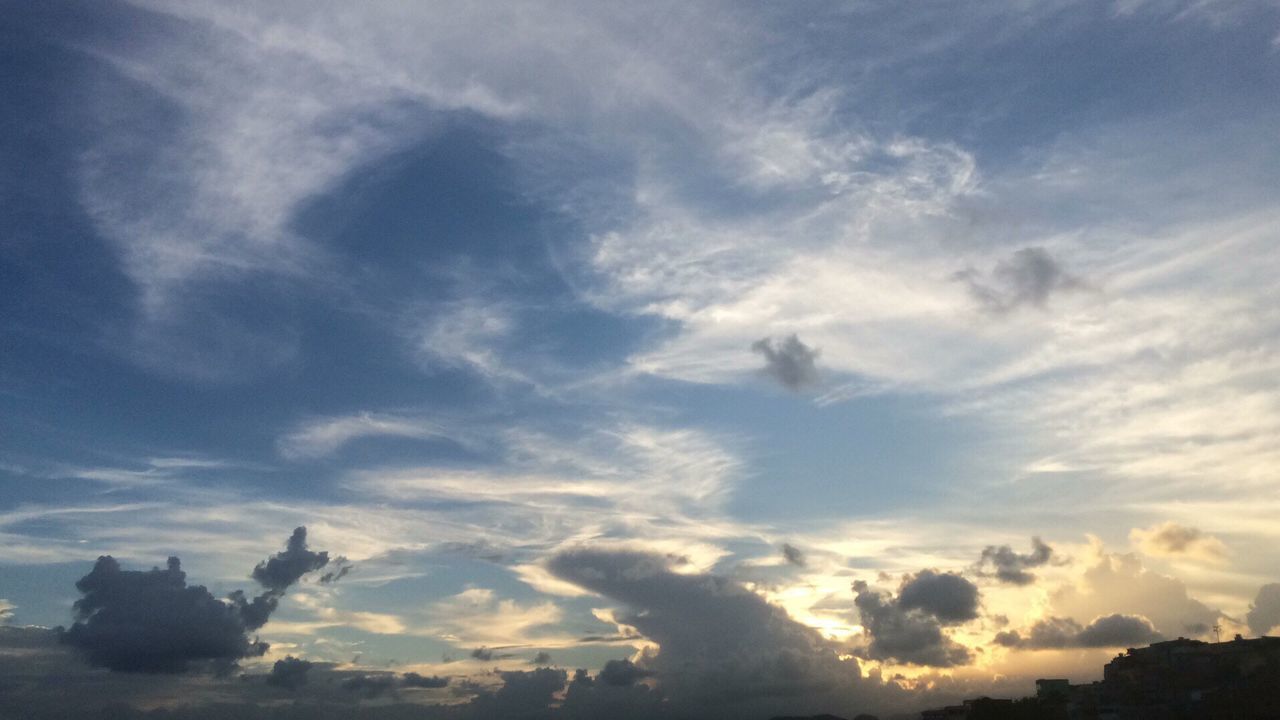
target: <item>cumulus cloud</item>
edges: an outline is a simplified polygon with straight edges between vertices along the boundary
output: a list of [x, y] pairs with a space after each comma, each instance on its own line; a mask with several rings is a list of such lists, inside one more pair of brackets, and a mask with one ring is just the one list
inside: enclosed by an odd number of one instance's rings
[[1156, 556], [1196, 558], [1211, 562], [1223, 561], [1228, 553], [1226, 546], [1221, 540], [1197, 528], [1168, 521], [1145, 529], [1136, 528], [1131, 531], [1130, 538], [1146, 554]]
[[350, 677], [342, 681], [341, 688], [347, 691], [359, 694], [367, 698], [374, 698], [395, 690], [396, 684], [396, 679], [394, 675], [389, 673], [382, 673], [378, 674], [363, 674]]
[[1146, 618], [1135, 615], [1113, 614], [1097, 618], [1085, 627], [1069, 618], [1050, 617], [1038, 621], [1024, 634], [1016, 630], [998, 633], [993, 640], [996, 644], [1011, 648], [1040, 649], [1129, 647], [1144, 646], [1165, 639]]
[[552, 659], [550, 653], [544, 651], [540, 651], [530, 660], [530, 664], [538, 666], [544, 666], [550, 664]]
[[897, 598], [886, 592], [872, 590], [864, 581], [856, 581], [852, 587], [856, 594], [855, 604], [869, 642], [862, 652], [869, 658], [923, 666], [949, 667], [971, 663], [972, 655], [968, 649], [950, 639], [943, 631], [943, 626], [958, 621], [941, 619], [931, 611], [940, 610], [950, 618], [965, 618], [972, 612], [976, 618], [976, 587], [972, 595], [972, 606], [968, 589], [950, 580], [937, 580], [948, 576], [926, 571], [931, 574], [918, 584], [918, 576], [905, 578], [902, 588], [908, 590], [911, 606], [901, 604], [901, 591]]
[[975, 585], [956, 573], [942, 573], [927, 569], [906, 578], [900, 587], [897, 601], [898, 605], [907, 610], [920, 610], [937, 618], [945, 624], [961, 623], [978, 617], [979, 591]]
[[970, 294], [986, 311], [994, 313], [1006, 313], [1023, 306], [1043, 308], [1052, 294], [1059, 291], [1076, 289], [1082, 286], [1081, 282], [1066, 272], [1058, 262], [1043, 247], [1026, 247], [1013, 252], [1009, 257], [998, 262], [990, 274], [985, 276], [971, 269], [956, 273], [954, 277], [966, 284]]
[[1265, 635], [1273, 628], [1280, 626], [1280, 583], [1272, 583], [1261, 587], [1246, 616], [1246, 621], [1251, 632], [1257, 635]]
[[1117, 613], [1147, 618], [1162, 635], [1173, 637], [1185, 633], [1189, 627], [1200, 626], [1211, 627], [1221, 615], [1218, 611], [1189, 596], [1186, 586], [1181, 580], [1145, 569], [1136, 555], [1105, 552], [1100, 545], [1095, 545], [1094, 560], [1077, 579], [1058, 588], [1049, 594], [1048, 615], [1064, 617], [1099, 617]]
[[555, 694], [564, 688], [568, 674], [563, 670], [548, 668], [539, 668], [531, 671], [511, 671], [498, 673], [504, 684], [491, 695], [481, 695], [472, 702], [472, 709], [476, 717], [523, 717], [534, 718], [543, 717]]
[[[785, 700], [787, 708], [813, 708], [815, 712], [842, 704], [846, 708], [860, 695], [864, 697], [870, 692], [855, 661], [840, 659], [834, 646], [815, 631], [791, 619], [786, 612], [728, 578], [707, 574], [674, 572], [665, 556], [636, 552], [579, 550], [563, 552], [549, 560], [548, 569], [556, 576], [628, 606], [627, 611], [614, 615], [618, 624], [630, 627], [659, 646], [658, 652], [645, 655], [635, 662], [635, 669], [653, 673], [654, 680], [670, 701], [694, 717], [741, 716], [743, 702], [756, 707], [777, 707]], [[636, 679], [628, 665], [616, 664], [602, 672], [601, 685], [608, 679]]]
[[765, 365], [761, 372], [775, 380], [789, 390], [796, 391], [818, 384], [820, 379], [816, 363], [820, 351], [811, 347], [800, 341], [797, 335], [793, 334], [779, 341], [767, 337], [752, 343], [751, 350], [765, 357]]
[[617, 686], [629, 686], [641, 679], [652, 676], [654, 673], [638, 666], [628, 659], [622, 660], [609, 660], [597, 675], [596, 680], [606, 685]]
[[1029, 569], [1044, 565], [1052, 559], [1053, 549], [1038, 537], [1032, 537], [1033, 551], [1028, 554], [1017, 554], [1009, 545], [995, 546], [988, 546], [982, 551], [982, 555], [974, 570], [983, 576], [993, 576], [1002, 582], [1018, 585], [1025, 585], [1033, 583], [1037, 577]]
[[262, 655], [267, 649], [266, 643], [249, 640], [246, 634], [249, 629], [239, 607], [217, 599], [203, 586], [188, 586], [178, 558], [170, 557], [166, 569], [154, 568], [148, 571], [123, 571], [114, 557], [99, 557], [93, 569], [75, 584], [83, 596], [74, 606], [77, 620], [63, 636], [63, 641], [82, 650], [91, 664], [122, 672], [172, 673], [186, 671], [192, 661], [234, 662], [242, 658]]
[[796, 566], [803, 567], [806, 565], [806, 559], [804, 553], [798, 548], [788, 543], [784, 543], [781, 548], [784, 559], [789, 563]]
[[265, 681], [267, 685], [278, 687], [292, 691], [307, 683], [307, 673], [313, 667], [313, 663], [293, 656], [289, 656], [275, 662], [271, 671]]
[[188, 586], [178, 558], [170, 556], [166, 568], [143, 571], [123, 570], [112, 556], [100, 556], [92, 570], [75, 584], [83, 596], [74, 605], [76, 621], [62, 636], [62, 641], [83, 651], [90, 664], [121, 672], [178, 673], [186, 671], [191, 663], [203, 661], [225, 666], [244, 658], [263, 655], [268, 644], [248, 638], [248, 633], [264, 625], [287, 587], [308, 571], [324, 566], [328, 553], [312, 553], [306, 549], [305, 528], [296, 529], [285, 551], [256, 566], [252, 576], [268, 589], [250, 601], [240, 589], [231, 594], [228, 603], [216, 598], [203, 586]]
[[435, 689], [447, 687], [449, 684], [449, 678], [438, 676], [424, 676], [415, 672], [407, 672], [402, 675], [401, 682], [405, 687], [414, 688], [424, 688]]
[[305, 527], [297, 527], [287, 542], [286, 549], [256, 566], [252, 573], [252, 578], [269, 590], [282, 592], [307, 573], [323, 568], [329, 561], [328, 552], [312, 552], [307, 547], [307, 531]]

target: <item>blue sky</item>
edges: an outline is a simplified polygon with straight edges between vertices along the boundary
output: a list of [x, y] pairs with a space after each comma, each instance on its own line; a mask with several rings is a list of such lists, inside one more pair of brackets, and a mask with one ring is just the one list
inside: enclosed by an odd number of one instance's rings
[[[541, 664], [572, 671], [628, 658], [646, 673], [628, 702], [705, 703], [666, 621], [720, 628], [701, 598], [667, 607], [608, 573], [631, 562], [679, 596], [685, 577], [723, 581], [743, 614], [776, 608], [794, 625], [753, 641], [803, 654], [815, 642], [841, 660], [805, 667], [840, 686], [828, 709], [903, 707], [974, 688], [1023, 690], [1037, 674], [1096, 675], [1111, 648], [1026, 649], [991, 644], [994, 633], [1061, 617], [1083, 626], [1113, 612], [1138, 617], [1162, 637], [1270, 629], [1247, 619], [1277, 578], [1280, 325], [1276, 304], [1280, 86], [1280, 13], [1274, 3], [1194, 1], [742, 4], [139, 2], [4, 4], [0, 38], [0, 619], [15, 633], [71, 624], [77, 582], [102, 554], [140, 571], [179, 555], [189, 580], [224, 598], [296, 528], [353, 570], [337, 584], [302, 578], [260, 632], [273, 649], [240, 664], [250, 676], [293, 654], [331, 673], [419, 671], [492, 686]], [[902, 596], [925, 569], [957, 574], [980, 592], [981, 611], [960, 623], [891, 605], [940, 631], [936, 646], [967, 662], [926, 662], [877, 635], [861, 598]], [[1003, 545], [1035, 582], [1004, 582], [981, 558]], [[164, 704], [172, 685], [122, 688], [130, 702]], [[1053, 547], [1051, 561], [1032, 557], [1033, 535]], [[750, 712], [791, 709], [770, 699]]]

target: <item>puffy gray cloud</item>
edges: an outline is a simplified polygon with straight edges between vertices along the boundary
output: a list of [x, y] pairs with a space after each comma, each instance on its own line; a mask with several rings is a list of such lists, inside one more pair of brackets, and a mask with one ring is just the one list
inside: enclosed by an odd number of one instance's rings
[[781, 548], [783, 556], [788, 563], [802, 567], [806, 565], [806, 559], [804, 553], [798, 548], [788, 543], [784, 543]]
[[359, 694], [366, 698], [375, 698], [395, 690], [397, 683], [396, 677], [390, 673], [379, 673], [377, 674], [367, 674], [355, 675], [342, 681], [340, 687], [344, 690]]
[[1006, 313], [1023, 306], [1043, 308], [1052, 294], [1057, 291], [1077, 289], [1083, 286], [1081, 281], [1067, 273], [1057, 261], [1043, 247], [1026, 247], [1013, 252], [1009, 257], [998, 262], [992, 272], [986, 276], [973, 269], [964, 270], [955, 274], [953, 278], [965, 283], [971, 296], [988, 312], [999, 314]]
[[948, 638], [943, 631], [943, 621], [923, 608], [904, 608], [897, 599], [887, 593], [871, 590], [865, 582], [859, 581], [852, 586], [856, 593], [855, 604], [861, 616], [861, 622], [870, 641], [863, 651], [866, 657], [879, 660], [890, 660], [902, 663], [928, 666], [945, 667], [968, 664], [973, 659], [969, 650]]
[[641, 679], [652, 676], [654, 673], [638, 666], [629, 660], [609, 660], [595, 678], [603, 684], [614, 686], [629, 686]]
[[91, 664], [122, 672], [171, 673], [186, 671], [192, 661], [214, 661], [233, 662], [242, 658], [261, 655], [267, 648], [267, 644], [249, 640], [245, 621], [238, 606], [217, 600], [204, 586], [188, 586], [178, 558], [170, 557], [166, 569], [154, 568], [147, 571], [122, 570], [115, 558], [104, 556], [99, 558], [91, 571], [75, 584], [84, 596], [73, 605], [77, 620], [63, 636], [63, 641], [83, 651]]
[[777, 342], [772, 338], [764, 338], [752, 344], [751, 350], [764, 356], [765, 362], [763, 372], [790, 390], [797, 391], [818, 383], [820, 378], [816, 364], [820, 351], [804, 344], [797, 335], [793, 334]]
[[1095, 619], [1076, 636], [1076, 644], [1081, 647], [1113, 647], [1140, 646], [1164, 640], [1162, 635], [1156, 631], [1149, 620], [1140, 616], [1113, 614]]
[[1117, 613], [1097, 618], [1086, 627], [1069, 618], [1051, 617], [1036, 621], [1025, 635], [1016, 630], [998, 633], [992, 642], [1006, 647], [1028, 649], [1099, 648], [1144, 646], [1164, 639], [1147, 618]]
[[1246, 616], [1246, 621], [1251, 632], [1257, 635], [1265, 635], [1272, 628], [1280, 625], [1280, 583], [1272, 583], [1261, 587]]
[[252, 573], [268, 590], [249, 601], [243, 591], [234, 591], [225, 602], [214, 597], [204, 586], [188, 586], [178, 558], [170, 556], [166, 567], [142, 571], [123, 570], [112, 556], [100, 556], [92, 570], [75, 584], [84, 597], [74, 603], [75, 623], [62, 635], [62, 641], [83, 651], [89, 663], [115, 671], [153, 673], [178, 673], [186, 671], [192, 662], [206, 662], [224, 668], [243, 658], [263, 655], [268, 644], [249, 639], [248, 633], [261, 627], [276, 608], [283, 591], [309, 569], [321, 568], [327, 560], [327, 553], [312, 553], [306, 550], [305, 528], [296, 529], [285, 551], [258, 565]]
[[426, 688], [435, 689], [447, 687], [449, 684], [449, 678], [438, 676], [424, 676], [415, 672], [407, 672], [402, 675], [401, 679], [403, 686], [411, 688]]
[[544, 666], [550, 664], [552, 658], [549, 652], [544, 651], [540, 651], [531, 659], [530, 663], [537, 666]]
[[942, 573], [927, 569], [905, 579], [900, 587], [897, 602], [905, 610], [920, 610], [935, 617], [944, 624], [954, 624], [978, 618], [979, 590], [974, 584], [955, 573]]
[[734, 581], [717, 575], [672, 572], [669, 559], [655, 554], [582, 550], [562, 553], [552, 558], [546, 567], [557, 577], [628, 606], [614, 617], [659, 645], [660, 650], [637, 661], [638, 668], [653, 673], [654, 681], [671, 706], [692, 717], [742, 717], [747, 707], [751, 714], [769, 715], [760, 709], [819, 712], [870, 702], [876, 686], [863, 681], [856, 661], [840, 659], [838, 649], [816, 631], [793, 620], [782, 610]]
[[292, 691], [306, 684], [308, 671], [313, 667], [313, 663], [308, 661], [290, 656], [275, 662], [271, 671], [264, 682], [268, 685], [282, 688]]
[[252, 573], [252, 578], [264, 587], [281, 593], [307, 573], [321, 569], [329, 563], [328, 552], [311, 552], [307, 545], [307, 531], [305, 527], [297, 527], [287, 542], [285, 550], [269, 558], [255, 567]]
[[1009, 545], [995, 546], [987, 546], [982, 552], [981, 558], [974, 568], [982, 576], [993, 576], [1002, 582], [1018, 585], [1026, 585], [1035, 581], [1036, 576], [1028, 570], [1046, 564], [1052, 559], [1053, 549], [1038, 537], [1032, 537], [1032, 552], [1028, 554], [1017, 554]]
[[562, 690], [566, 684], [567, 674], [563, 669], [540, 668], [529, 671], [498, 672], [504, 683], [493, 695], [482, 695], [473, 701], [471, 710], [476, 718], [495, 717], [499, 718], [516, 717], [529, 719], [551, 717], [550, 705], [556, 693]]

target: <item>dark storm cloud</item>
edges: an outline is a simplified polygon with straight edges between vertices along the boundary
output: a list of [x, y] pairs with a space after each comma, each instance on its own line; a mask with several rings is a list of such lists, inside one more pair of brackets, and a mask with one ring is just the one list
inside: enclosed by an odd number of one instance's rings
[[976, 270], [970, 269], [956, 273], [953, 278], [965, 283], [971, 296], [987, 311], [996, 314], [1006, 313], [1023, 306], [1043, 308], [1053, 292], [1081, 288], [1082, 282], [1068, 274], [1056, 260], [1042, 247], [1026, 247], [1013, 252], [1007, 259], [999, 261], [989, 276], [985, 277]]
[[119, 563], [110, 556], [100, 557], [92, 570], [75, 584], [84, 596], [73, 605], [76, 621], [63, 635], [63, 642], [83, 651], [90, 664], [122, 672], [177, 673], [186, 671], [192, 662], [208, 662], [224, 668], [243, 658], [263, 655], [268, 644], [249, 639], [248, 633], [261, 627], [276, 608], [282, 592], [308, 570], [296, 571], [302, 567], [313, 569], [323, 566], [328, 554], [307, 552], [305, 544], [305, 528], [298, 528], [290, 539], [286, 551], [257, 566], [252, 574], [269, 589], [249, 601], [243, 591], [232, 592], [227, 603], [214, 597], [204, 586], [188, 586], [178, 558], [170, 557], [165, 569], [156, 568], [146, 571], [121, 570]]
[[615, 686], [629, 686], [641, 679], [652, 676], [654, 672], [643, 669], [629, 660], [609, 660], [597, 675], [596, 680], [606, 685]]
[[443, 688], [449, 686], [449, 678], [437, 676], [424, 676], [414, 672], [408, 672], [403, 674], [402, 679], [402, 683], [405, 687], [414, 688]]
[[1273, 627], [1280, 626], [1280, 583], [1273, 583], [1261, 587], [1246, 617], [1246, 621], [1251, 632], [1257, 635], [1264, 635]]
[[305, 527], [297, 527], [287, 542], [286, 549], [256, 566], [252, 573], [252, 578], [267, 589], [282, 592], [301, 578], [306, 573], [323, 568], [329, 561], [328, 552], [311, 552], [307, 546], [307, 531]]
[[1134, 615], [1117, 614], [1097, 618], [1086, 627], [1069, 618], [1050, 617], [1036, 622], [1024, 635], [1017, 630], [998, 633], [993, 640], [995, 644], [1011, 648], [1038, 649], [1133, 647], [1144, 646], [1164, 639], [1146, 618]]
[[933, 570], [923, 570], [904, 581], [900, 588], [897, 603], [905, 610], [920, 610], [935, 617], [944, 624], [959, 623], [978, 618], [979, 592], [975, 585], [959, 575], [952, 573], [939, 573]]
[[1038, 537], [1032, 537], [1032, 552], [1028, 554], [1017, 554], [1009, 545], [995, 546], [987, 546], [982, 552], [981, 560], [974, 566], [979, 575], [986, 577], [994, 576], [1002, 582], [1018, 585], [1025, 585], [1033, 583], [1037, 577], [1028, 570], [1047, 564], [1052, 559], [1053, 549]]
[[852, 586], [856, 593], [855, 604], [860, 614], [861, 623], [870, 640], [864, 654], [871, 659], [896, 661], [901, 663], [939, 667], [948, 667], [968, 664], [973, 659], [968, 649], [949, 639], [943, 631], [943, 621], [923, 608], [905, 608], [898, 600], [887, 593], [870, 590], [865, 582], [859, 581]]
[[804, 344], [793, 334], [777, 342], [772, 338], [764, 338], [752, 344], [751, 350], [762, 355], [765, 360], [764, 373], [777, 381], [789, 390], [796, 391], [817, 384], [820, 378], [815, 361], [821, 352]]
[[307, 673], [314, 666], [311, 662], [291, 656], [275, 662], [270, 673], [266, 678], [265, 683], [270, 686], [283, 688], [292, 691], [307, 683]]
[[806, 565], [806, 559], [804, 553], [796, 547], [788, 543], [782, 544], [782, 553], [787, 562], [793, 565], [802, 567]]

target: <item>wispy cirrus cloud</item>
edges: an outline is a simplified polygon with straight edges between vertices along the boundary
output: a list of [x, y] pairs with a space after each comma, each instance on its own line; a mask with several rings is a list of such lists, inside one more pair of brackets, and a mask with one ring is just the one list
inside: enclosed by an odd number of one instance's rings
[[302, 460], [318, 458], [333, 454], [349, 443], [360, 439], [374, 437], [393, 437], [423, 440], [444, 439], [449, 437], [441, 425], [422, 418], [380, 413], [362, 412], [346, 416], [318, 418], [303, 423], [296, 429], [280, 438], [277, 444], [280, 454], [289, 460]]

